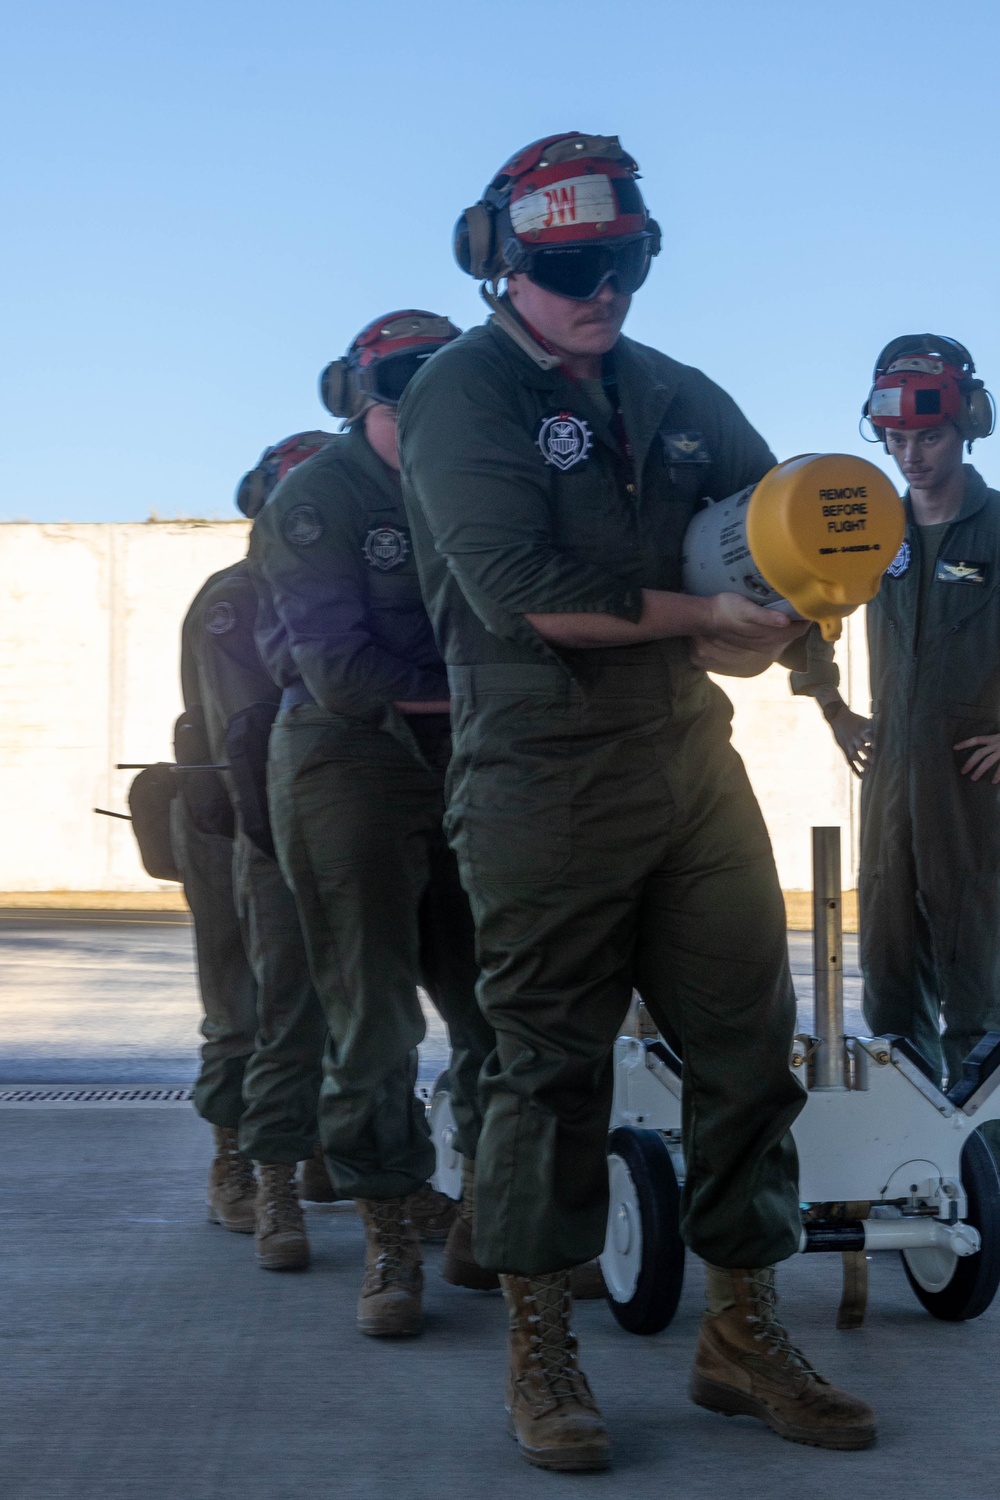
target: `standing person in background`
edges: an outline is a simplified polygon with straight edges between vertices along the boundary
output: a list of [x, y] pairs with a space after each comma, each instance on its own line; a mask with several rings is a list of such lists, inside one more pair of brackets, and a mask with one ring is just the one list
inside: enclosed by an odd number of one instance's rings
[[[197, 693], [211, 762], [229, 765], [221, 778], [234, 812], [233, 889], [243, 946], [256, 988], [256, 1031], [253, 1052], [246, 1061], [241, 1088], [243, 1107], [238, 1126], [240, 1153], [254, 1162], [257, 1180], [253, 1224], [258, 1264], [269, 1270], [302, 1269], [309, 1264], [309, 1245], [295, 1178], [296, 1162], [303, 1161], [302, 1197], [327, 1202], [335, 1197], [318, 1150], [317, 1109], [326, 1025], [310, 976], [295, 902], [278, 869], [266, 816], [266, 739], [280, 696], [261, 659], [255, 644], [256, 595], [244, 560], [213, 575], [199, 593], [186, 626], [188, 694]], [[239, 485], [236, 504], [251, 521], [281, 477], [332, 439], [329, 432], [299, 433], [268, 449]]]
[[[218, 770], [193, 770], [177, 777], [177, 789], [170, 803], [170, 841], [193, 921], [198, 980], [203, 1009], [201, 1064], [193, 1092], [194, 1109], [212, 1126], [216, 1154], [210, 1167], [207, 1200], [210, 1219], [238, 1234], [254, 1232], [256, 1181], [251, 1160], [240, 1151], [238, 1133], [244, 1109], [242, 1089], [246, 1065], [253, 1052], [257, 1023], [257, 987], [245, 950], [234, 895], [234, 816], [231, 802]], [[216, 766], [207, 737], [198, 664], [199, 646], [204, 636], [204, 597], [215, 581], [211, 578], [194, 598], [184, 619], [181, 635], [181, 681], [184, 710], [175, 727], [175, 756], [179, 765]]]
[[[269, 749], [269, 795], [275, 841], [283, 872], [296, 897], [316, 986], [332, 1033], [320, 1102], [320, 1134], [335, 1190], [357, 1200], [366, 1231], [366, 1268], [358, 1300], [358, 1330], [370, 1336], [414, 1335], [422, 1327], [422, 1270], [414, 1216], [426, 1199], [435, 1157], [423, 1106], [415, 1094], [418, 1043], [425, 1031], [416, 985], [423, 984], [448, 1025], [452, 1049], [450, 1089], [469, 1184], [480, 1126], [478, 1075], [494, 1039], [475, 1002], [476, 968], [472, 917], [441, 827], [450, 743], [448, 683], [420, 594], [398, 475], [395, 407], [411, 375], [459, 333], [444, 317], [413, 310], [391, 314], [368, 325], [323, 376], [324, 401], [350, 428], [280, 483], [255, 521], [250, 556], [261, 604], [257, 642], [283, 694]], [[460, 1285], [497, 1285], [474, 1261], [467, 1216], [454, 1222], [445, 1249], [445, 1274]]]
[[[988, 1030], [1000, 1030], [1000, 497], [963, 458], [963, 445], [991, 435], [994, 409], [967, 349], [950, 338], [927, 334], [898, 337], [880, 353], [863, 413], [907, 482], [905, 539], [867, 612], [872, 719], [851, 712], [835, 686], [812, 689], [851, 768], [861, 777], [860, 958], [864, 981], [864, 1014], [874, 1034], [904, 1034], [923, 1052], [938, 1083], [958, 1081], [963, 1059]], [[1000, 1155], [1000, 1129], [991, 1123], [982, 1131]]]
[[708, 1303], [691, 1382], [694, 1400], [714, 1410], [757, 1415], [788, 1439], [829, 1447], [864, 1447], [875, 1435], [871, 1410], [816, 1375], [775, 1318], [774, 1264], [797, 1251], [801, 1226], [791, 1126], [805, 1099], [787, 1064], [795, 1020], [782, 899], [766, 829], [730, 737], [731, 704], [690, 659], [694, 637], [703, 666], [734, 647], [757, 652], [760, 671], [804, 630], [734, 594], [699, 599], [681, 594], [681, 540], [699, 501], [756, 483], [775, 458], [729, 397], [701, 373], [619, 335], [633, 294], [643, 284], [661, 237], [641, 198], [636, 164], [614, 139], [569, 132], [518, 151], [458, 223], [455, 252], [462, 267], [488, 284], [492, 319], [442, 351], [407, 389], [399, 421], [404, 487], [425, 597], [449, 671], [455, 731], [448, 823], [477, 922], [483, 1008], [498, 1035], [484, 1079], [485, 1115], [477, 1174], [476, 1257], [501, 1275], [510, 1318], [507, 1412], [524, 1457], [543, 1467], [568, 1470], [606, 1467], [610, 1440], [578, 1361], [570, 1321], [570, 1269], [602, 1249], [608, 1206], [606, 1151], [614, 1042], [636, 985], [659, 1029], [680, 1038], [684, 1050], [685, 1239], [707, 1263]]

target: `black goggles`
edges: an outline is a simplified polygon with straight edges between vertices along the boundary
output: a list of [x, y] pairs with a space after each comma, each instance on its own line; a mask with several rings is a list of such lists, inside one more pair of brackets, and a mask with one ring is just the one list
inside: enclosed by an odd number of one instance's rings
[[435, 344], [416, 347], [381, 357], [357, 372], [357, 385], [363, 392], [379, 403], [389, 405], [397, 405], [407, 385], [412, 378], [426, 362], [444, 344]]
[[590, 301], [607, 281], [615, 282], [615, 291], [630, 296], [641, 287], [647, 277], [654, 252], [652, 235], [644, 234], [636, 238], [616, 244], [534, 248], [521, 247], [520, 264], [517, 269], [524, 272], [535, 285], [567, 299], [579, 301]]

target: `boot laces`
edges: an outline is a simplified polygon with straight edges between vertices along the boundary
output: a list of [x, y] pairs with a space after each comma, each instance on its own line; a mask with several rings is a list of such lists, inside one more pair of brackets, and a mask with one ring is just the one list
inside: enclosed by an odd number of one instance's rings
[[532, 1278], [532, 1290], [523, 1298], [531, 1310], [528, 1315], [531, 1344], [529, 1357], [535, 1364], [550, 1393], [557, 1398], [575, 1397], [578, 1393], [579, 1377], [576, 1354], [577, 1341], [569, 1325], [571, 1303], [567, 1273], [554, 1273], [550, 1276]]
[[782, 1368], [792, 1368], [807, 1376], [818, 1375], [804, 1355], [791, 1341], [787, 1331], [776, 1317], [777, 1295], [772, 1274], [759, 1274], [750, 1277], [750, 1287], [754, 1311], [748, 1314], [748, 1321], [756, 1330], [753, 1336], [755, 1341], [763, 1343], [768, 1352], [781, 1356]]
[[407, 1230], [410, 1224], [409, 1217], [402, 1209], [398, 1200], [388, 1199], [384, 1200], [369, 1200], [368, 1206], [373, 1230], [373, 1238], [379, 1252], [372, 1270], [376, 1278], [382, 1284], [396, 1279], [402, 1271], [405, 1257]]
[[253, 1163], [239, 1148], [235, 1130], [229, 1138], [228, 1134], [224, 1141], [220, 1141], [217, 1148], [217, 1155], [224, 1165], [225, 1173], [223, 1187], [235, 1200], [254, 1193], [257, 1186]]
[[302, 1213], [295, 1185], [293, 1170], [279, 1168], [266, 1174], [266, 1201], [264, 1207], [269, 1232], [279, 1233], [291, 1230], [300, 1230], [302, 1223]]

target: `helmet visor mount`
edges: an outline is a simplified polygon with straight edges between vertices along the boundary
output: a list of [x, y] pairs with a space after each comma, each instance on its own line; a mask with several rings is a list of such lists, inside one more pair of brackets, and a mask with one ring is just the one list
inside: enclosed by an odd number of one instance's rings
[[522, 272], [537, 286], [556, 295], [575, 301], [591, 301], [607, 282], [612, 282], [617, 293], [630, 296], [642, 286], [649, 271], [654, 250], [654, 236], [648, 231], [632, 238], [599, 244], [566, 245], [532, 248], [519, 243], [508, 251], [511, 272]]

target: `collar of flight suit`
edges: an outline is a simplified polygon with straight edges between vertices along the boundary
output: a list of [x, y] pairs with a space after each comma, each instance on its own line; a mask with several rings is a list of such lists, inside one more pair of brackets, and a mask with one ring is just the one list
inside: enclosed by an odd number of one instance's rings
[[[990, 493], [985, 481], [976, 469], [971, 464], [963, 464], [964, 491], [962, 503], [958, 512], [947, 524], [952, 525], [966, 521], [983, 509]], [[916, 525], [909, 488], [903, 498], [908, 525]]]
[[[666, 356], [620, 335], [606, 359], [616, 382], [619, 400], [632, 452], [632, 463], [635, 474], [641, 476], [650, 447], [681, 384], [685, 367]], [[543, 370], [514, 340], [495, 317], [490, 317], [487, 327], [500, 344], [513, 368], [519, 384], [553, 395], [562, 387], [574, 388], [574, 399], [584, 406], [596, 437], [619, 455], [621, 447], [613, 427], [588, 399], [585, 391], [562, 369]]]
[[369, 442], [365, 433], [363, 417], [352, 423], [343, 437], [344, 447], [342, 451], [349, 461], [357, 465], [364, 475], [385, 492], [401, 503], [402, 490], [399, 472], [391, 468], [375, 451]]

